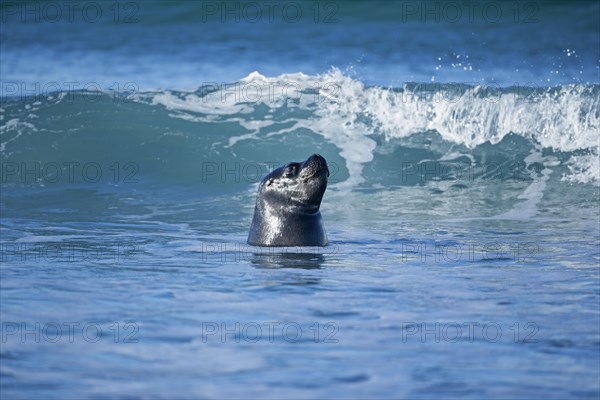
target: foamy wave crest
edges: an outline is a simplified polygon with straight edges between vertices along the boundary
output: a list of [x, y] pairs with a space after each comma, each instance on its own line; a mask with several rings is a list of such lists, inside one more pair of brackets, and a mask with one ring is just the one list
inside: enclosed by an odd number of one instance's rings
[[[549, 88], [515, 87], [504, 88], [462, 84], [406, 84], [401, 88], [366, 87], [361, 81], [345, 75], [336, 68], [325, 74], [309, 76], [301, 73], [267, 77], [255, 71], [235, 84], [208, 84], [191, 93], [164, 92], [152, 94], [152, 104], [165, 106], [175, 117], [208, 122], [238, 122], [246, 133], [229, 139], [232, 146], [244, 140], [258, 140], [264, 135], [283, 134], [303, 128], [310, 129], [339, 148], [341, 156], [345, 159], [350, 178], [341, 185], [353, 186], [363, 181], [362, 172], [364, 164], [373, 160], [378, 137], [388, 140], [402, 138], [429, 131], [436, 131], [445, 141], [472, 149], [487, 142], [497, 145], [506, 135], [516, 134], [532, 141], [535, 145], [561, 152], [582, 152], [566, 162], [572, 174], [564, 178], [574, 182], [600, 182], [598, 167], [598, 155], [600, 120], [600, 90], [598, 85], [572, 85]], [[272, 122], [288, 122], [288, 127], [272, 132]]]

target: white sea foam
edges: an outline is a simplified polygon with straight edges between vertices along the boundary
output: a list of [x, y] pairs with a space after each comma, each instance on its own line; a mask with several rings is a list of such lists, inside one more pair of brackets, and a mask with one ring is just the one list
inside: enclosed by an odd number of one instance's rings
[[[373, 159], [376, 146], [375, 137], [381, 136], [386, 140], [405, 137], [427, 131], [437, 131], [445, 141], [473, 148], [487, 142], [495, 144], [511, 133], [530, 139], [541, 146], [563, 152], [588, 150], [589, 156], [573, 156], [568, 162], [572, 174], [564, 178], [571, 181], [599, 183], [598, 156], [600, 121], [600, 100], [597, 89], [592, 86], [574, 85], [543, 89], [513, 88], [501, 90], [496, 88], [451, 85], [441, 86], [406, 85], [400, 90], [366, 86], [360, 81], [344, 75], [336, 68], [327, 73], [320, 75], [291, 74], [269, 77], [254, 72], [234, 84], [222, 86], [207, 94], [162, 92], [154, 95], [151, 102], [181, 112], [218, 116], [220, 122], [238, 122], [246, 132], [229, 140], [231, 146], [244, 140], [259, 140], [263, 128], [273, 124], [248, 121], [239, 115], [247, 115], [261, 105], [266, 105], [271, 115], [284, 108], [310, 111], [302, 116], [291, 118], [293, 125], [278, 132], [283, 133], [306, 128], [320, 135], [339, 148], [341, 156], [345, 159], [350, 178], [339, 186], [353, 186], [363, 181], [362, 170], [364, 165]], [[180, 118], [191, 119], [187, 113]]]
[[20, 121], [17, 117], [9, 120], [4, 124], [0, 125], [0, 153], [4, 155], [7, 144], [16, 140], [22, 135], [24, 131], [32, 131], [34, 132], [38, 130], [34, 125], [28, 122]]

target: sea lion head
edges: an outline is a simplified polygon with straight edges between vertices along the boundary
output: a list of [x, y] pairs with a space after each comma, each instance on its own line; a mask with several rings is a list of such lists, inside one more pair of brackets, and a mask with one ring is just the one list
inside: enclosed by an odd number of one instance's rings
[[321, 223], [320, 205], [327, 186], [329, 171], [326, 160], [318, 154], [313, 154], [306, 160], [302, 162], [291, 162], [276, 169], [264, 177], [259, 185], [254, 217], [248, 239], [249, 244], [261, 246], [323, 246], [327, 244], [327, 239]]
[[326, 160], [318, 154], [314, 154], [303, 162], [291, 162], [274, 170], [264, 178], [259, 186], [259, 196], [271, 204], [276, 204], [288, 208], [292, 211], [300, 210], [318, 212], [326, 188], [329, 175], [329, 171]]

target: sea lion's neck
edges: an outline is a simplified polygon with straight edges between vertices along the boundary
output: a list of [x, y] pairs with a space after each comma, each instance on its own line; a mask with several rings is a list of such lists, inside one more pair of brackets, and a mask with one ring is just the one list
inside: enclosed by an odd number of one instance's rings
[[301, 246], [323, 246], [327, 244], [327, 240], [325, 232], [322, 226], [321, 217], [319, 206], [299, 207], [274, 206], [265, 202], [261, 202], [256, 208], [249, 237], [249, 243], [254, 244], [270, 246], [286, 246], [290, 245]]

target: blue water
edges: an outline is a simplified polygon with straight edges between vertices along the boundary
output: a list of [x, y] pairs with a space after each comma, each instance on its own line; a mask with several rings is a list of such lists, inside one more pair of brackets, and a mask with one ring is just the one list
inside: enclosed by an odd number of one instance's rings
[[[2, 2], [0, 10], [0, 323], [0, 396], [6, 398], [597, 398], [600, 394], [600, 137], [600, 6], [595, 2], [477, 2], [444, 7], [441, 2], [268, 2], [80, 2], [71, 12], [63, 2]], [[259, 248], [246, 245], [258, 181], [272, 169], [290, 161], [301, 161], [316, 151], [327, 159], [331, 175], [321, 210], [330, 245], [323, 248]]]

